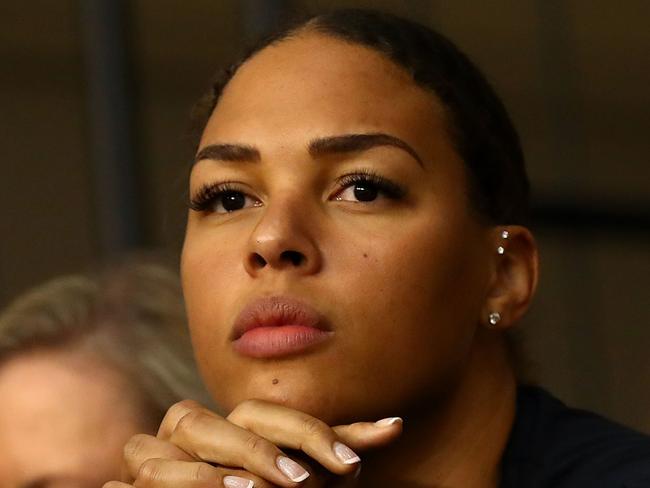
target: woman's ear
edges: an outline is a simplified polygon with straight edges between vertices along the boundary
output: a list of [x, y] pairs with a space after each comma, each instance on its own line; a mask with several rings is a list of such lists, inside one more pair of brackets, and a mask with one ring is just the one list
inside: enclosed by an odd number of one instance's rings
[[489, 287], [481, 317], [481, 323], [491, 328], [505, 329], [515, 325], [527, 310], [537, 287], [538, 277], [538, 255], [536, 243], [530, 231], [525, 226], [499, 226], [494, 228], [491, 241], [494, 255], [493, 275]]

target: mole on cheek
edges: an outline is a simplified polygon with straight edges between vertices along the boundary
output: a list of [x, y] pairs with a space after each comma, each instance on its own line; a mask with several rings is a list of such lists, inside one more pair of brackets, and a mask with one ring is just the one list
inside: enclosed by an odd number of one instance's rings
[[363, 257], [366, 258], [368, 257], [368, 254], [367, 253], [363, 253]]
[[272, 381], [272, 385], [273, 383], [274, 385], [279, 383], [279, 380], [277, 379], [273, 379]]

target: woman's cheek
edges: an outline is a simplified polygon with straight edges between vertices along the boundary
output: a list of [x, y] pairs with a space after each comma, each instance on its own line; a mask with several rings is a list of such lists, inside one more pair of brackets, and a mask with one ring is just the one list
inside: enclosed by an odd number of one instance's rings
[[190, 330], [198, 348], [202, 348], [206, 344], [212, 344], [216, 337], [224, 332], [217, 325], [225, 322], [226, 303], [233, 291], [233, 287], [228, 285], [233, 283], [234, 273], [232, 269], [233, 253], [220, 242], [213, 239], [204, 239], [188, 238], [183, 249], [182, 262], [182, 273], [183, 285]]
[[464, 254], [457, 246], [463, 244], [449, 245], [452, 223], [429, 221], [402, 226], [398, 235], [389, 240], [376, 241], [363, 258], [366, 264], [363, 273], [356, 274], [355, 287], [359, 292], [355, 294], [358, 298], [364, 297], [367, 302], [363, 316], [374, 316], [386, 323], [382, 334], [401, 342], [409, 342], [409, 346], [417, 347], [420, 340], [425, 343], [436, 342], [446, 337], [450, 341], [457, 328], [455, 323], [456, 307], [472, 300], [457, 289], [450, 289], [450, 283], [454, 284], [452, 288], [460, 287], [466, 280], [462, 275], [467, 274], [462, 268], [466, 266]]

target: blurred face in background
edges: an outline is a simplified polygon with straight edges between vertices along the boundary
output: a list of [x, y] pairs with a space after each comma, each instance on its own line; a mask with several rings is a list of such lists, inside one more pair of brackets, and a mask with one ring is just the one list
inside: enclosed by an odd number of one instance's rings
[[146, 429], [138, 414], [137, 404], [129, 393], [130, 389], [120, 374], [103, 364], [101, 360], [88, 354], [69, 350], [37, 350], [16, 355], [0, 365], [0, 487], [5, 488], [97, 488], [107, 481], [120, 478], [122, 449], [129, 437]]

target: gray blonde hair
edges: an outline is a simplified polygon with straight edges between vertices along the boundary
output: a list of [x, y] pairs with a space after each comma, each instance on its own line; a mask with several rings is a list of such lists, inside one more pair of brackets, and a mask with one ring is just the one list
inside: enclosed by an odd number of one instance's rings
[[20, 296], [0, 314], [0, 365], [17, 354], [40, 349], [66, 349], [87, 352], [96, 356], [120, 372], [133, 387], [133, 392], [145, 407], [145, 419], [157, 425], [173, 403], [188, 398], [210, 405], [210, 401], [197, 373], [187, 329], [181, 290], [177, 275], [159, 264], [131, 261], [96, 275], [75, 275], [56, 278]]

